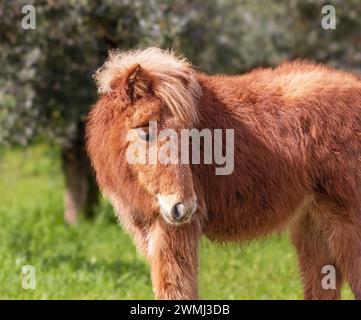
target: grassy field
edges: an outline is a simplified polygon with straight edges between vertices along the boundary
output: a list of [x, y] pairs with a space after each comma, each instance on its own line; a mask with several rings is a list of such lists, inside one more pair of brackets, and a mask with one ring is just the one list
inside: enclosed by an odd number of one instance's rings
[[[99, 208], [99, 212], [95, 221], [82, 221], [75, 227], [67, 226], [63, 221], [63, 207], [62, 203], [63, 183], [57, 151], [43, 146], [38, 146], [23, 150], [0, 151], [0, 299], [153, 299], [148, 266], [144, 258], [137, 255], [131, 240], [116, 222], [109, 205], [104, 200]], [[283, 235], [241, 246], [225, 246], [215, 245], [204, 239], [201, 248], [200, 294], [203, 299], [301, 299], [302, 295], [295, 254], [287, 236]], [[22, 268], [25, 264], [36, 267], [36, 290], [26, 290], [22, 288]], [[347, 288], [344, 293], [344, 298], [353, 298]]]

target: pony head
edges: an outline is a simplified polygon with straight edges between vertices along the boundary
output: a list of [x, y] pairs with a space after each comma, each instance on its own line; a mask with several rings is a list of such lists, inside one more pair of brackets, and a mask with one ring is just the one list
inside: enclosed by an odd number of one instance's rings
[[[155, 219], [161, 214], [165, 221], [171, 224], [180, 224], [188, 221], [197, 208], [197, 198], [194, 188], [190, 164], [150, 161], [152, 154], [157, 154], [164, 144], [171, 142], [158, 139], [158, 132], [165, 129], [170, 129], [177, 134], [181, 129], [194, 127], [198, 121], [197, 105], [202, 94], [201, 88], [196, 78], [193, 68], [185, 59], [177, 57], [172, 53], [155, 48], [148, 49], [123, 52], [111, 52], [108, 59], [95, 75], [99, 93], [98, 101], [90, 113], [87, 128], [87, 149], [96, 172], [98, 183], [103, 193], [110, 198], [116, 208], [129, 208], [135, 219], [140, 216], [147, 219]], [[146, 161], [133, 161], [135, 157]], [[156, 130], [149, 125], [151, 123], [156, 126]]]

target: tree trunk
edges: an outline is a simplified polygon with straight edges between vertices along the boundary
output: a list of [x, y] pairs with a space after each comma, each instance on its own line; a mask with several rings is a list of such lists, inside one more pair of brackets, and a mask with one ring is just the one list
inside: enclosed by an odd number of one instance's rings
[[83, 213], [85, 217], [90, 218], [94, 216], [95, 210], [99, 200], [99, 191], [95, 179], [93, 170], [91, 166], [90, 161], [86, 153], [83, 139], [80, 141], [74, 143], [70, 146], [62, 148], [62, 166], [65, 179], [64, 212], [64, 220], [70, 224], [74, 224], [77, 222], [78, 214]]

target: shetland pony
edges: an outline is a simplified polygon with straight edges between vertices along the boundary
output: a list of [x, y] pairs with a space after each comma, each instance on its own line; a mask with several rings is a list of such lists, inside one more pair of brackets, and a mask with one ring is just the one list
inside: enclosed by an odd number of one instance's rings
[[[297, 252], [306, 299], [339, 299], [342, 281], [347, 281], [357, 299], [361, 299], [361, 80], [354, 75], [325, 66], [301, 61], [287, 62], [275, 68], [258, 69], [240, 76], [208, 75], [197, 71], [185, 60], [168, 51], [152, 48], [142, 50], [111, 53], [108, 59], [95, 75], [100, 97], [90, 113], [87, 128], [87, 149], [97, 175], [97, 181], [104, 195], [110, 199], [123, 226], [134, 238], [136, 246], [149, 259], [153, 288], [157, 299], [197, 299], [198, 246], [202, 235], [219, 242], [248, 240], [264, 236], [287, 227], [290, 231]], [[183, 128], [234, 129], [234, 171], [228, 175], [215, 175], [214, 164], [130, 164], [126, 159], [126, 151], [130, 143], [126, 136], [134, 128], [149, 149], [159, 148], [161, 142], [153, 143], [148, 127], [149, 121], [156, 121], [160, 128], [171, 128], [178, 132]], [[322, 288], [323, 266], [332, 265], [336, 269], [335, 288]]]

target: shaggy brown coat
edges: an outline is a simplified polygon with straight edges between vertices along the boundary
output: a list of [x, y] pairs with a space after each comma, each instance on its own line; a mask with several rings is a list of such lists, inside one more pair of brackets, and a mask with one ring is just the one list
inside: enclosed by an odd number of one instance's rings
[[[298, 255], [306, 299], [328, 299], [339, 298], [342, 281], [347, 280], [357, 299], [361, 299], [361, 80], [356, 76], [321, 65], [299, 61], [285, 63], [275, 68], [258, 69], [240, 76], [208, 75], [196, 71], [184, 60], [176, 57], [171, 53], [152, 48], [142, 50], [113, 54], [96, 75], [100, 93], [99, 99], [90, 114], [87, 129], [88, 151], [97, 174], [97, 180], [102, 191], [112, 202], [124, 226], [133, 236], [138, 249], [149, 258], [153, 285], [156, 297], [162, 299], [198, 299], [197, 283], [198, 245], [202, 234], [215, 241], [242, 241], [261, 237], [289, 226]], [[131, 165], [124, 158], [129, 141], [124, 137], [131, 128], [143, 127], [151, 120], [157, 121], [160, 128], [235, 129], [234, 172], [226, 176], [215, 176], [215, 164], [186, 165]], [[176, 226], [166, 223], [160, 214], [155, 195], [160, 194], [178, 194], [182, 200], [197, 196], [198, 209], [189, 222]], [[322, 267], [326, 265], [335, 265], [337, 277], [336, 289], [322, 289]]]

